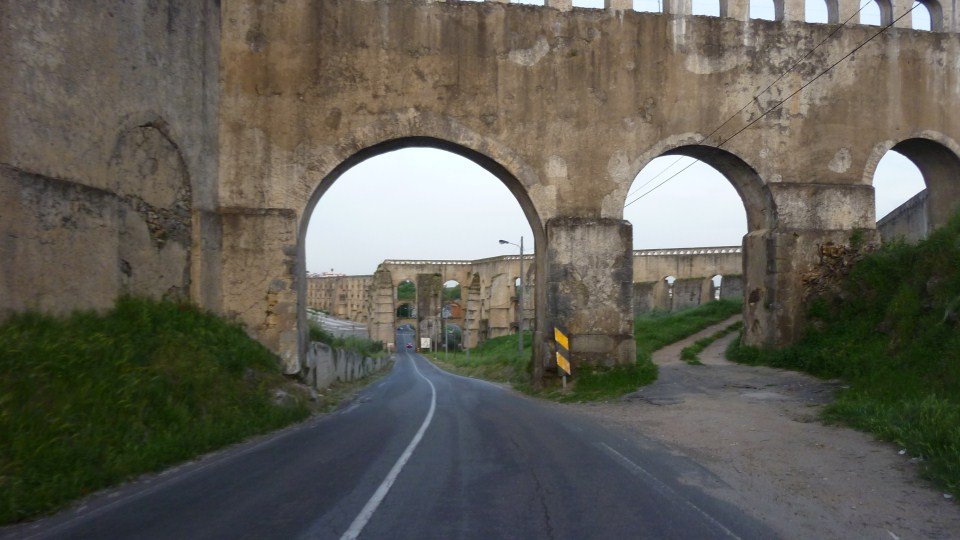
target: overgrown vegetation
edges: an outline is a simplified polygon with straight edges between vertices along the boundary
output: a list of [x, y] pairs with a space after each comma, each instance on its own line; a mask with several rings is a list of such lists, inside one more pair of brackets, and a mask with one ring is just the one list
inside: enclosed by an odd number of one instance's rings
[[687, 363], [691, 365], [703, 365], [699, 358], [699, 353], [717, 340], [722, 338], [733, 332], [738, 331], [743, 327], [742, 321], [738, 321], [711, 335], [697, 340], [691, 345], [686, 347], [681, 350], [680, 358]]
[[397, 300], [415, 300], [416, 296], [416, 288], [415, 284], [411, 281], [404, 281], [398, 285], [397, 290]]
[[382, 341], [374, 341], [367, 338], [351, 336], [342, 337], [338, 337], [322, 327], [319, 323], [311, 320], [309, 323], [309, 337], [310, 341], [315, 341], [324, 343], [333, 347], [342, 348], [356, 352], [365, 357], [375, 358], [386, 355]]
[[442, 297], [444, 301], [453, 301], [461, 299], [461, 286], [458, 282], [455, 286], [449, 287], [444, 286], [442, 290]]
[[[310, 413], [304, 401], [282, 375], [276, 357], [236, 326], [188, 305], [126, 298], [107, 314], [79, 313], [63, 319], [33, 314], [18, 315], [0, 326], [0, 523], [26, 519], [55, 509], [76, 498], [139, 474], [160, 469], [209, 451], [305, 418]], [[284, 387], [294, 399], [274, 400], [273, 390]]]
[[[657, 367], [652, 361], [652, 352], [664, 346], [684, 338], [740, 312], [742, 302], [732, 299], [711, 302], [692, 309], [674, 313], [654, 313], [636, 318], [635, 325], [637, 360], [635, 364], [605, 368], [586, 368], [578, 370], [570, 380], [566, 389], [560, 387], [558, 382], [534, 395], [565, 402], [610, 399], [626, 394], [654, 381], [657, 375]], [[526, 333], [524, 355], [518, 355], [516, 335], [506, 336], [489, 340], [472, 351], [468, 363], [465, 353], [451, 353], [445, 362], [440, 354], [438, 363], [451, 370], [469, 376], [509, 383], [521, 391], [532, 392], [530, 385], [530, 335]]]
[[823, 378], [841, 378], [848, 386], [824, 412], [825, 419], [844, 422], [904, 447], [912, 455], [922, 458], [924, 474], [954, 494], [960, 493], [960, 327], [960, 216], [919, 245], [891, 244], [857, 262], [838, 292], [814, 301], [809, 313], [809, 330], [797, 345], [780, 351], [763, 351], [734, 343], [727, 351], [733, 361], [802, 370]]

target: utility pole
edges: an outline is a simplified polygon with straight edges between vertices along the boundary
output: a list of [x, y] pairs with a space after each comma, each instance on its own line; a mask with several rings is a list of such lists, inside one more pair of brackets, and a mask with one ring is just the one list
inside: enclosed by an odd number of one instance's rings
[[517, 309], [518, 341], [518, 354], [522, 356], [523, 348], [522, 330], [523, 322], [523, 238], [521, 235], [519, 245], [502, 239], [498, 241], [502, 245], [510, 244], [518, 247], [520, 251], [519, 267], [520, 271], [519, 282], [517, 288], [517, 296], [518, 302]]
[[469, 290], [466, 294], [466, 300], [463, 300], [463, 287], [461, 289], [461, 297], [466, 307], [464, 315], [464, 327], [461, 334], [461, 342], [466, 351], [466, 360], [469, 365], [470, 352], [468, 340], [469, 332]]
[[519, 245], [520, 253], [519, 270], [520, 270], [518, 294], [518, 308], [517, 312], [518, 324], [518, 354], [522, 356], [523, 350], [523, 285], [524, 281], [523, 256], [523, 237], [521, 236]]

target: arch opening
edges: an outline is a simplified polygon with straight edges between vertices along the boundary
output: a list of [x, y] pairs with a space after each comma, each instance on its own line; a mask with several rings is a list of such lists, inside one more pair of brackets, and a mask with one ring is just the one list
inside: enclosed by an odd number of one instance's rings
[[712, 16], [719, 17], [721, 12], [719, 0], [692, 0], [691, 7], [691, 14], [697, 16]]
[[766, 20], [773, 21], [782, 21], [784, 16], [784, 0], [749, 0], [748, 11], [748, 15], [750, 19]]
[[804, 7], [804, 21], [810, 23], [839, 24], [839, 0], [806, 0]]
[[910, 138], [892, 146], [877, 163], [870, 180], [875, 190], [875, 205], [878, 231], [885, 242], [895, 239], [915, 241], [925, 238], [933, 230], [945, 224], [960, 208], [960, 158], [958, 154], [943, 144], [926, 138]]
[[914, 3], [911, 15], [911, 25], [912, 29], [938, 32], [942, 32], [944, 19], [942, 5], [936, 0], [923, 0]]
[[689, 145], [672, 148], [649, 162], [637, 176], [626, 199], [624, 218], [634, 225], [634, 314], [641, 314], [647, 311], [676, 311], [722, 298], [743, 299], [744, 275], [751, 271], [761, 277], [764, 271], [762, 258], [750, 262], [747, 239], [752, 235], [759, 237], [776, 227], [776, 211], [770, 191], [755, 170], [735, 155], [724, 150], [700, 145]]
[[871, 0], [866, 3], [860, 12], [859, 20], [860, 24], [878, 26], [885, 26], [892, 23], [893, 17], [893, 8], [890, 0]]
[[[301, 216], [298, 233], [298, 301], [299, 351], [303, 359], [306, 349], [306, 297], [302, 279], [306, 273], [307, 236], [319, 203], [333, 186], [351, 169], [386, 154], [427, 150], [440, 154], [453, 154], [452, 158], [470, 162], [470, 166], [480, 169], [485, 177], [499, 180], [494, 185], [510, 194], [513, 204], [519, 205], [522, 225], [529, 227], [529, 231], [511, 229], [504, 236], [514, 237], [520, 234], [534, 238], [533, 248], [545, 244], [544, 228], [526, 189], [512, 173], [493, 159], [480, 152], [442, 139], [420, 136], [388, 140], [360, 150], [348, 157], [317, 182]], [[409, 317], [412, 328], [418, 333], [417, 347], [425, 336], [432, 338], [434, 346], [442, 341], [442, 311], [449, 311], [454, 319], [465, 312], [465, 296], [462, 285], [456, 280], [438, 281], [426, 288], [428, 273], [403, 270], [400, 275], [417, 273], [417, 278], [403, 280], [385, 294], [395, 304], [384, 310], [378, 301], [370, 304], [370, 338], [376, 341], [392, 342], [401, 327], [394, 323], [400, 318]], [[386, 227], [384, 236], [402, 237], [406, 234], [404, 223], [409, 223], [408, 219], [429, 220], [429, 227], [436, 230], [435, 214], [427, 211], [444, 207], [433, 206], [435, 191], [424, 193], [423, 203], [397, 209], [397, 214], [403, 218]], [[546, 295], [541, 287], [534, 287], [536, 329], [543, 334]], [[483, 227], [466, 228], [489, 233], [489, 252], [495, 253], [499, 232], [495, 230], [483, 231]], [[462, 259], [481, 259], [490, 254], [471, 257], [455, 256], [431, 257], [454, 260], [455, 264], [463, 264]], [[534, 248], [534, 265], [541, 267], [545, 265], [545, 254]], [[458, 228], [457, 237], [439, 246], [456, 246], [465, 242], [460, 237], [462, 231]], [[388, 186], [381, 191], [388, 203], [395, 204], [393, 190]], [[499, 214], [484, 216], [485, 222], [513, 224], [500, 219]], [[448, 203], [447, 207], [462, 209], [463, 196], [460, 192], [461, 199]], [[431, 262], [420, 256], [399, 254], [415, 260], [409, 263]], [[386, 172], [395, 183], [394, 170]], [[436, 242], [420, 241], [424, 245], [438, 245]], [[367, 292], [368, 297], [376, 296], [376, 291]], [[460, 179], [459, 175], [452, 174], [446, 177]], [[461, 334], [464, 328], [455, 323]], [[451, 194], [456, 191], [442, 188]], [[471, 208], [476, 205], [471, 198]], [[437, 270], [436, 279], [441, 279]]]

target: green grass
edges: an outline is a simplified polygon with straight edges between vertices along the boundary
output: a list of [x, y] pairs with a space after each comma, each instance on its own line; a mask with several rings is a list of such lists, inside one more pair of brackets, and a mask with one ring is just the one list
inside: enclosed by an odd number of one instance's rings
[[741, 311], [741, 302], [737, 300], [721, 300], [676, 313], [655, 313], [636, 318], [635, 325], [637, 360], [634, 364], [611, 367], [581, 368], [575, 372], [566, 389], [560, 387], [557, 379], [546, 380], [546, 388], [534, 394], [530, 384], [530, 335], [526, 333], [524, 354], [518, 356], [516, 335], [506, 336], [489, 340], [472, 351], [468, 363], [464, 353], [450, 353], [446, 362], [442, 353], [438, 354], [438, 361], [443, 367], [464, 375], [511, 384], [519, 390], [549, 399], [565, 402], [595, 401], [615, 398], [631, 392], [656, 380], [658, 367], [652, 362], [652, 352], [664, 346], [689, 336], [709, 326], [725, 320]]
[[61, 319], [33, 314], [18, 315], [0, 326], [0, 524], [18, 521], [60, 508], [69, 501], [143, 473], [157, 470], [260, 433], [269, 431], [308, 417], [309, 410], [299, 394], [294, 405], [275, 405], [270, 391], [282, 387], [295, 394], [281, 373], [277, 358], [238, 327], [188, 305], [126, 298], [107, 314], [80, 313]]
[[707, 337], [695, 341], [693, 345], [686, 347], [681, 350], [680, 358], [687, 363], [691, 365], [703, 365], [699, 358], [699, 353], [717, 340], [722, 338], [731, 333], [742, 329], [743, 325], [742, 321], [739, 321]]
[[523, 355], [517, 352], [517, 335], [513, 334], [490, 339], [470, 351], [468, 362], [466, 352], [438, 352], [434, 355], [438, 364], [461, 375], [510, 384], [523, 391], [529, 391], [530, 387], [532, 346], [532, 333], [526, 330], [523, 337], [524, 343]]
[[759, 364], [799, 370], [824, 378], [840, 378], [848, 385], [823, 412], [824, 418], [863, 429], [905, 448], [910, 455], [922, 457], [923, 473], [939, 485], [954, 494], [960, 493], [960, 331], [957, 312], [960, 307], [960, 217], [919, 245], [892, 244], [863, 259], [853, 269], [837, 295], [813, 301], [809, 314], [808, 331], [797, 345], [781, 350], [769, 351], [732, 344], [727, 358], [746, 364]]

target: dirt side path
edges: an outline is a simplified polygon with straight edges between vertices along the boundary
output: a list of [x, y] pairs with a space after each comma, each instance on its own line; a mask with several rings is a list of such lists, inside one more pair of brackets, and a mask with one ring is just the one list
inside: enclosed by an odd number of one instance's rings
[[789, 371], [738, 365], [725, 360], [723, 352], [735, 333], [716, 342], [699, 354], [703, 366], [690, 366], [679, 359], [680, 349], [738, 320], [734, 318], [654, 353], [654, 361], [661, 367], [658, 381], [617, 402], [571, 405], [580, 411], [595, 416], [600, 422], [627, 428], [659, 440], [702, 463], [733, 488], [715, 492], [748, 511], [787, 538], [960, 538], [960, 506], [919, 478], [915, 463], [896, 446], [876, 441], [870, 435], [847, 428], [824, 425], [815, 419], [825, 403], [830, 401], [837, 384]]

